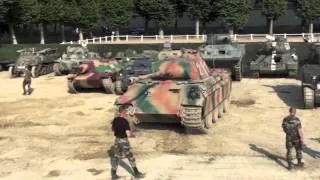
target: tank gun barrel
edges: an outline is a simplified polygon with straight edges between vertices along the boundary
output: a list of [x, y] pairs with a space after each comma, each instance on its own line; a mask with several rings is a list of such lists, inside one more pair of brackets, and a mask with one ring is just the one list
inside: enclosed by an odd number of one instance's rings
[[131, 77], [129, 78], [131, 83], [135, 83], [135, 82], [143, 80], [148, 79], [159, 76], [162, 74], [159, 72], [154, 72], [156, 73], [152, 73], [144, 75], [143, 75], [136, 77]]

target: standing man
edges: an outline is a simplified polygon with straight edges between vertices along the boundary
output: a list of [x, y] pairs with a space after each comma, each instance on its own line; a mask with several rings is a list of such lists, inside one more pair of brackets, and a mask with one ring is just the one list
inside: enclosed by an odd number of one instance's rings
[[116, 174], [117, 168], [119, 164], [120, 159], [124, 158], [128, 158], [130, 164], [134, 171], [134, 176], [137, 178], [142, 178], [146, 175], [138, 171], [133, 153], [131, 152], [131, 148], [130, 144], [128, 140], [128, 136], [129, 137], [135, 138], [135, 134], [130, 130], [129, 122], [128, 121], [125, 117], [126, 111], [126, 107], [124, 106], [120, 106], [119, 109], [119, 116], [114, 118], [112, 122], [112, 129], [114, 132], [114, 136], [116, 137], [115, 141], [114, 148], [115, 153], [113, 158], [115, 163], [112, 166], [111, 174], [112, 178], [112, 179], [116, 179], [120, 177]]
[[23, 95], [30, 95], [31, 91], [31, 80], [32, 74], [30, 69], [32, 68], [28, 65], [27, 65], [24, 70], [24, 74], [23, 87], [23, 91], [24, 91]]
[[292, 151], [293, 147], [295, 148], [296, 152], [296, 157], [298, 161], [298, 167], [303, 168], [302, 155], [302, 146], [304, 142], [303, 141], [303, 135], [301, 123], [299, 118], [295, 116], [296, 114], [296, 109], [291, 107], [290, 106], [289, 112], [289, 116], [285, 117], [283, 120], [282, 127], [284, 131], [286, 134], [286, 143], [287, 155], [288, 169], [292, 171]]

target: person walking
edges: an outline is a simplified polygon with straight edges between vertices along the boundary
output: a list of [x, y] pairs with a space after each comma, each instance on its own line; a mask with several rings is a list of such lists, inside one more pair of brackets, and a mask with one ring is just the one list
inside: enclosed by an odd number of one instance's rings
[[113, 180], [114, 179], [118, 179], [119, 177], [116, 173], [119, 163], [120, 159], [124, 158], [128, 158], [129, 161], [131, 166], [134, 171], [134, 176], [137, 178], [144, 178], [145, 174], [140, 172], [137, 168], [135, 159], [132, 152], [131, 151], [131, 147], [129, 142], [128, 137], [134, 138], [135, 134], [130, 130], [129, 122], [128, 121], [125, 117], [126, 111], [126, 107], [124, 106], [120, 106], [119, 109], [119, 116], [114, 118], [112, 122], [112, 129], [114, 133], [115, 138], [114, 149], [114, 154], [113, 158], [114, 164], [112, 164], [111, 175]]
[[23, 95], [30, 95], [31, 93], [31, 80], [32, 74], [30, 69], [32, 68], [30, 66], [26, 66], [28, 67], [25, 67], [24, 72], [23, 87]]
[[288, 165], [288, 170], [292, 170], [293, 166], [292, 159], [293, 161], [292, 155], [292, 151], [293, 147], [295, 148], [296, 152], [296, 157], [298, 161], [298, 166], [299, 168], [303, 168], [304, 164], [302, 161], [302, 145], [304, 144], [302, 127], [300, 119], [296, 116], [296, 109], [291, 107], [290, 107], [289, 111], [289, 115], [283, 119], [282, 126], [283, 130], [286, 134], [286, 143], [287, 155], [286, 153]]

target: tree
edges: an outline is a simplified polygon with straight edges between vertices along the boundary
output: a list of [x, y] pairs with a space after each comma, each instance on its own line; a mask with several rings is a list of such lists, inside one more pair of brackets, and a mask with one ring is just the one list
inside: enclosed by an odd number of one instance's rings
[[146, 26], [150, 20], [154, 21], [159, 30], [159, 34], [162, 39], [163, 35], [163, 28], [167, 26], [169, 26], [173, 23], [174, 15], [174, 6], [168, 1], [170, 0], [137, 0], [136, 4], [136, 9], [139, 14], [145, 18]]
[[286, 11], [287, 3], [286, 5], [286, 0], [263, 0], [263, 5], [262, 16], [263, 14], [266, 18], [268, 23], [269, 29], [269, 34], [273, 34], [273, 25], [274, 21], [275, 21], [280, 17], [284, 15], [285, 15]]
[[0, 21], [4, 24], [8, 26], [10, 34], [12, 39], [12, 43], [14, 44], [18, 44], [15, 33], [14, 26], [17, 25], [22, 22], [23, 13], [23, 8], [22, 4], [20, 0], [2, 0], [0, 4], [0, 12], [1, 14]]
[[213, 1], [211, 0], [188, 0], [186, 1], [188, 6], [187, 10], [189, 14], [190, 18], [196, 21], [196, 35], [199, 35], [200, 29], [200, 21], [205, 29], [206, 22], [207, 23], [214, 19], [213, 15], [212, 17], [213, 9]]
[[131, 0], [103, 0], [100, 5], [101, 11], [102, 20], [118, 30], [116, 30], [117, 37], [119, 34], [119, 27], [123, 26], [127, 26], [130, 22], [132, 16], [133, 10], [133, 4]]
[[319, 0], [297, 0], [297, 13], [303, 20], [304, 21], [309, 24], [309, 33], [313, 33], [313, 24], [317, 18], [318, 17], [320, 16], [320, 5]]
[[[98, 1], [92, 0], [77, 0], [77, 4], [79, 12], [79, 17], [77, 25], [78, 25], [79, 31], [79, 40], [83, 40], [83, 31], [86, 30], [91, 29], [89, 28], [97, 24], [99, 20], [99, 3], [96, 2]], [[111, 4], [110, 7], [112, 6]]]
[[239, 28], [243, 27], [248, 21], [250, 15], [253, 8], [253, 0], [236, 0], [228, 1], [222, 0], [218, 0], [214, 2], [215, 14], [217, 16], [217, 20], [221, 23], [226, 26], [230, 34], [233, 34], [234, 30], [236, 30]]
[[177, 29], [178, 25], [178, 19], [181, 18], [182, 18], [188, 7], [187, 0], [170, 0], [170, 1], [174, 8], [175, 14], [175, 29]]

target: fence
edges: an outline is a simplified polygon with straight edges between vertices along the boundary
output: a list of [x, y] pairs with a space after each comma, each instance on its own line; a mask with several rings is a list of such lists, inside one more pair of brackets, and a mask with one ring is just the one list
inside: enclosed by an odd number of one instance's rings
[[[152, 44], [163, 43], [169, 41], [172, 43], [202, 43], [206, 41], [208, 35], [169, 35], [161, 36], [157, 35], [149, 36], [140, 35], [142, 36], [130, 35], [123, 36], [112, 36], [98, 37], [90, 39], [86, 39], [82, 42], [85, 42], [88, 44]], [[315, 42], [315, 41], [319, 42], [320, 38], [320, 33], [302, 33], [300, 34], [273, 34], [276, 36], [280, 36], [286, 38], [290, 42], [303, 42], [304, 38], [308, 38], [311, 42]], [[233, 42], [263, 42], [267, 40], [266, 37], [267, 34], [236, 34], [231, 35]], [[80, 40], [76, 41], [64, 42], [60, 44], [80, 44], [81, 42]]]

